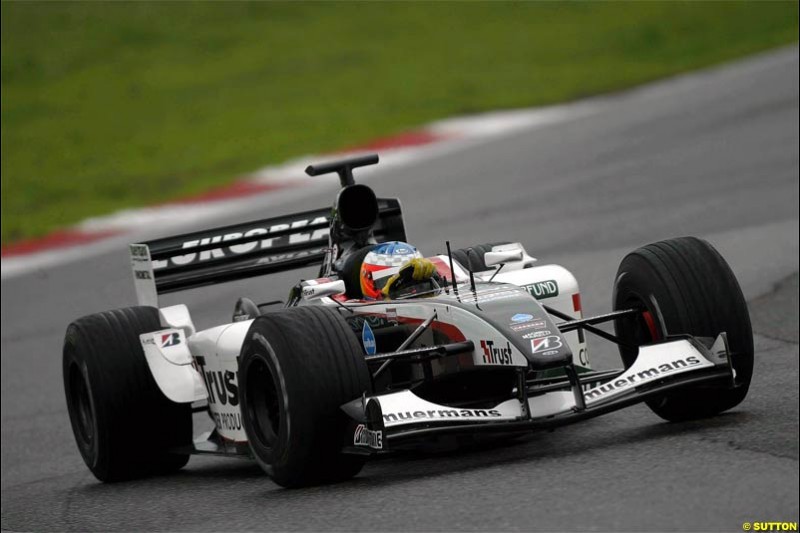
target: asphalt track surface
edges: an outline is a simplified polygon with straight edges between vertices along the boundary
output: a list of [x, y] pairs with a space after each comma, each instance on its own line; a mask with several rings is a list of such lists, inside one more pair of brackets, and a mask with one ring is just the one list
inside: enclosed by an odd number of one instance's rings
[[[249, 461], [194, 457], [185, 470], [173, 476], [112, 485], [98, 484], [81, 461], [69, 427], [61, 377], [61, 341], [68, 321], [83, 314], [135, 303], [124, 249], [2, 281], [2, 529], [7, 530], [409, 530], [740, 530], [744, 521], [798, 521], [798, 50], [793, 48], [600, 100], [589, 115], [431, 158], [390, 172], [372, 174], [369, 180], [379, 194], [403, 199], [409, 238], [426, 252], [441, 251], [445, 237], [459, 247], [498, 239], [519, 240], [542, 261], [564, 264], [581, 280], [585, 311], [592, 313], [608, 310], [614, 270], [625, 253], [640, 245], [670, 236], [697, 235], [713, 242], [731, 264], [751, 305], [757, 353], [754, 382], [746, 402], [727, 414], [702, 422], [668, 424], [641, 405], [574, 426], [492, 448], [388, 458], [370, 463], [355, 480], [338, 485], [290, 491], [279, 489]], [[298, 272], [264, 280], [252, 280], [182, 294], [200, 328], [227, 321], [236, 297], [245, 293], [259, 299], [282, 297]], [[237, 213], [226, 222], [328, 205], [336, 185], [321, 181], [317, 192], [293, 191], [270, 198], [263, 210]], [[589, 347], [597, 368], [618, 366], [613, 350], [599, 341]]]

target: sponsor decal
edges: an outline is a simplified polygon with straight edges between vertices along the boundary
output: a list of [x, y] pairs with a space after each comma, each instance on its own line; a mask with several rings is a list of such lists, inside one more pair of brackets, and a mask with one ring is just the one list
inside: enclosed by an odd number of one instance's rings
[[517, 323], [522, 323], [529, 322], [534, 319], [533, 315], [524, 313], [520, 313], [513, 315], [511, 318], [512, 322]]
[[130, 254], [133, 260], [138, 261], [148, 261], [148, 247], [145, 245], [130, 245]]
[[459, 409], [455, 408], [449, 409], [444, 409], [426, 410], [383, 413], [384, 422], [394, 422], [406, 420], [427, 420], [469, 418], [488, 418], [501, 417], [502, 413], [498, 410], [494, 409]]
[[483, 362], [487, 364], [510, 365], [512, 362], [511, 352], [512, 354], [510, 343], [506, 342], [506, 347], [495, 347], [494, 341], [488, 340], [481, 340], [480, 345], [483, 351]]
[[215, 425], [218, 430], [231, 431], [243, 431], [243, 427], [241, 419], [241, 414], [238, 412], [223, 413], [219, 412], [211, 412]]
[[231, 370], [212, 370], [207, 367], [205, 356], [196, 356], [193, 364], [202, 376], [208, 394], [207, 399], [209, 407], [208, 411], [215, 425], [216, 429], [228, 438], [244, 439], [244, 429], [239, 404], [238, 374]]
[[387, 318], [381, 315], [350, 315], [346, 317], [346, 319], [352, 330], [358, 334], [362, 332], [365, 323], [367, 323], [373, 328], [383, 328], [392, 325], [387, 319]]
[[396, 324], [398, 323], [398, 317], [396, 308], [387, 308], [386, 311], [386, 318], [389, 323]]
[[588, 367], [589, 365], [587, 350], [586, 348], [581, 348], [578, 353], [579, 361], [581, 364]]
[[555, 297], [559, 295], [559, 288], [557, 282], [554, 280], [547, 280], [534, 283], [523, 287], [533, 296], [537, 299], [543, 299]]
[[374, 355], [376, 352], [376, 342], [375, 337], [371, 328], [368, 322], [364, 321], [362, 332], [362, 341], [366, 355]]
[[150, 280], [153, 278], [152, 277], [149, 271], [146, 271], [134, 270], [134, 273], [135, 279], [144, 280]]
[[557, 351], [557, 349], [563, 346], [560, 336], [554, 335], [550, 335], [546, 337], [536, 338], [531, 340], [531, 344], [532, 354], [541, 353], [544, 355], [551, 355]]
[[620, 377], [586, 391], [585, 396], [586, 401], [596, 401], [613, 394], [628, 388], [634, 388], [637, 386], [683, 370], [701, 364], [701, 360], [695, 356], [689, 356], [680, 358], [645, 369], [625, 377]]
[[[167, 260], [153, 261], [153, 269], [165, 268], [170, 265], [182, 265], [243, 254], [258, 250], [268, 249], [278, 245], [295, 244], [323, 239], [328, 236], [329, 227], [303, 232], [304, 227], [321, 223], [328, 222], [328, 218], [323, 216], [312, 219], [295, 220], [290, 223], [278, 224], [267, 227], [255, 227], [243, 232], [235, 232], [183, 242], [181, 247], [189, 253], [172, 257]], [[258, 262], [268, 262], [297, 257], [318, 252], [316, 249], [314, 252], [307, 251], [264, 258]], [[230, 246], [224, 246], [225, 242], [244, 237], [254, 237], [258, 239], [251, 242]], [[191, 248], [220, 242], [220, 248], [198, 252], [191, 252]], [[268, 234], [295, 229], [300, 230], [296, 233], [270, 238]], [[263, 234], [264, 238], [257, 238]]]
[[330, 283], [332, 280], [326, 277], [310, 280], [306, 280], [301, 282], [301, 295], [307, 299], [312, 298], [318, 295], [318, 291], [326, 284]]
[[524, 339], [530, 339], [539, 338], [551, 335], [552, 331], [544, 329], [546, 330], [541, 330], [528, 333], [522, 335], [523, 340]]
[[165, 348], [175, 346], [180, 344], [180, 335], [176, 332], [166, 334], [162, 334], [161, 339], [161, 347]]
[[356, 426], [353, 442], [355, 446], [364, 446], [379, 450], [383, 448], [382, 437], [383, 439], [383, 432], [379, 430], [369, 430], [363, 423]]
[[514, 331], [525, 331], [533, 329], [539, 329], [547, 327], [546, 321], [542, 320], [537, 320], [525, 323], [517, 324], [511, 324], [510, 329]]
[[[238, 374], [229, 370], [207, 370], [205, 366], [199, 358], [195, 358], [201, 374], [204, 380], [208, 394], [208, 403], [226, 405], [237, 406], [239, 403]], [[239, 419], [238, 423], [240, 429], [241, 423]], [[235, 428], [224, 428], [227, 429], [237, 429]]]

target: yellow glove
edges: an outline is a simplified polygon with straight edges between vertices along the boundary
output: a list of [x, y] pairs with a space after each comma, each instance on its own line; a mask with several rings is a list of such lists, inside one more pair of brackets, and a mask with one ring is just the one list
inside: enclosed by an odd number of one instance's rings
[[391, 276], [384, 287], [381, 291], [384, 297], [388, 298], [393, 285], [400, 279], [408, 277], [409, 269], [412, 269], [411, 278], [415, 281], [423, 281], [432, 278], [436, 271], [435, 265], [429, 260], [425, 258], [414, 258], [402, 267], [399, 272]]

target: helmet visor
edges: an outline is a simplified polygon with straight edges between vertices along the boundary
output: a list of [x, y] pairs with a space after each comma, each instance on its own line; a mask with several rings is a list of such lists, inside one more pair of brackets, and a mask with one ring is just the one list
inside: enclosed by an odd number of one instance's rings
[[400, 267], [391, 267], [376, 271], [371, 272], [374, 287], [379, 291], [383, 289], [386, 285], [390, 277], [400, 271]]

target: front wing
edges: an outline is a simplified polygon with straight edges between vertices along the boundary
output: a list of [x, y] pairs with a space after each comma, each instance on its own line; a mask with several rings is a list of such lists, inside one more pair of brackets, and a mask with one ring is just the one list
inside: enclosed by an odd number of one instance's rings
[[737, 386], [735, 372], [731, 364], [726, 335], [722, 333], [710, 346], [691, 336], [670, 337], [663, 341], [641, 346], [636, 361], [627, 369], [593, 374], [540, 386], [528, 384], [522, 385], [515, 391], [516, 397], [505, 400], [489, 408], [476, 409], [436, 404], [419, 397], [410, 390], [363, 397], [343, 405], [342, 410], [351, 418], [350, 429], [345, 436], [344, 451], [359, 454], [371, 454], [412, 446], [446, 435], [489, 433], [513, 433], [552, 428], [573, 423], [623, 408], [675, 389], [703, 384], [726, 382], [732, 387]]

